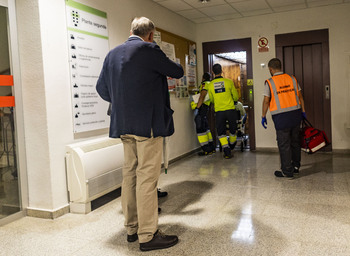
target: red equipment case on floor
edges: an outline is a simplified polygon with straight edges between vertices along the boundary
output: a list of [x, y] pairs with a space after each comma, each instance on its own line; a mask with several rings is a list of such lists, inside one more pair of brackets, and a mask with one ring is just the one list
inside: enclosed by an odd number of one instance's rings
[[327, 137], [324, 131], [314, 128], [311, 124], [307, 119], [304, 119], [302, 124], [301, 137], [301, 149], [306, 152], [310, 154], [311, 154], [317, 151], [330, 144], [330, 142]]

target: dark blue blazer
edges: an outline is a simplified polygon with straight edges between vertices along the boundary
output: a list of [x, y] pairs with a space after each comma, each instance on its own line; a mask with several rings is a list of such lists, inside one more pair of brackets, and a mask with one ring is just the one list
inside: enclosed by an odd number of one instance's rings
[[160, 136], [165, 137], [174, 134], [174, 127], [172, 115], [173, 111], [170, 107], [170, 101], [166, 76], [174, 78], [181, 78], [183, 75], [183, 69], [180, 65], [170, 60], [155, 43], [145, 42], [139, 38], [131, 36], [125, 43], [118, 46], [109, 52], [104, 61], [103, 67], [97, 83], [96, 89], [99, 95], [105, 100], [111, 103], [112, 106], [109, 136], [113, 138], [118, 138], [122, 135], [129, 134], [146, 137], [151, 137], [151, 130], [152, 128], [154, 138]]

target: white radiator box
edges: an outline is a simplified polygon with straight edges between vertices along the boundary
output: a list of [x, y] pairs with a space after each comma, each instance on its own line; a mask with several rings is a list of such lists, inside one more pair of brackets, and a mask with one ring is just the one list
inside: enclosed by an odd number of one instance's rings
[[71, 144], [66, 146], [66, 162], [67, 178], [70, 206], [70, 211], [73, 213], [87, 213], [91, 211], [91, 201], [120, 187], [122, 182], [122, 169], [124, 161], [124, 156], [123, 145], [120, 139], [102, 138]]

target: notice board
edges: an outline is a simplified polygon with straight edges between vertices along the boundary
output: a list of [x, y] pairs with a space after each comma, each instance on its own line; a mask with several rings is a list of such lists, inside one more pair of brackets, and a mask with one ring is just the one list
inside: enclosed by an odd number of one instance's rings
[[[190, 40], [177, 35], [157, 27], [156, 30], [161, 33], [161, 41], [169, 43], [174, 45], [176, 58], [180, 60], [180, 64], [181, 64], [187, 76], [187, 83], [189, 91], [193, 90], [197, 87], [197, 83], [196, 79], [197, 75], [196, 63], [196, 43]], [[195, 74], [195, 81], [193, 81], [193, 71]]]

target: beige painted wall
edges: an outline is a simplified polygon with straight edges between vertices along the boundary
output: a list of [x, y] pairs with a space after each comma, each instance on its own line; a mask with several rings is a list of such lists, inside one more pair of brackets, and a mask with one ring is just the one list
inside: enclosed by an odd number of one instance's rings
[[[263, 129], [261, 125], [261, 115], [262, 97], [264, 80], [270, 76], [267, 68], [261, 68], [261, 62], [266, 64], [271, 58], [275, 57], [275, 35], [278, 34], [329, 28], [330, 59], [331, 103], [332, 119], [328, 121], [332, 122], [332, 143], [333, 149], [346, 150], [350, 149], [350, 106], [349, 102], [350, 92], [349, 74], [350, 70], [350, 35], [349, 31], [350, 19], [350, 3], [331, 6], [314, 8], [310, 9], [258, 16], [227, 21], [206, 23], [197, 26], [198, 65], [199, 76], [203, 74], [202, 42], [216, 41], [232, 39], [247, 38], [251, 38], [252, 42], [253, 74], [254, 84], [256, 144], [257, 148], [264, 148], [268, 147], [273, 148], [277, 147], [274, 127], [270, 114], [267, 115], [268, 129]], [[268, 38], [269, 42], [270, 51], [266, 53], [257, 53], [257, 41], [262, 36]]]

